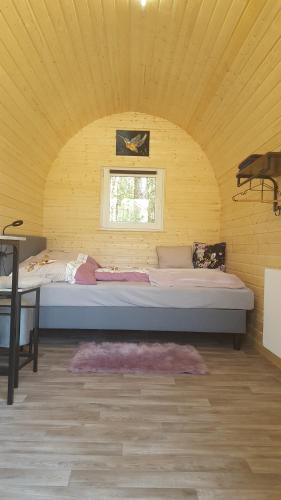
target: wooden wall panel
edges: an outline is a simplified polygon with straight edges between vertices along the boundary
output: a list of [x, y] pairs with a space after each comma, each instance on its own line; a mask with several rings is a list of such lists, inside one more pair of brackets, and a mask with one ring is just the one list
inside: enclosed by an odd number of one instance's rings
[[[44, 232], [51, 247], [62, 248], [81, 249], [94, 255], [104, 265], [153, 265], [156, 261], [155, 246], [161, 244], [191, 244], [194, 240], [216, 242], [219, 237], [219, 225], [220, 205], [218, 189], [214, 175], [206, 157], [199, 146], [181, 129], [166, 120], [139, 113], [126, 113], [110, 116], [94, 122], [83, 129], [65, 145], [50, 171], [46, 185], [44, 208]], [[102, 170], [103, 166], [164, 168], [166, 172], [165, 195], [164, 231], [152, 232], [109, 231], [100, 229], [100, 198]], [[115, 137], [116, 129], [150, 130], [150, 157], [133, 157], [115, 156]]]
[[[260, 12], [243, 42], [238, 53], [222, 76], [216, 92], [209, 100], [207, 105], [201, 109], [200, 119], [194, 116], [190, 124], [194, 135], [203, 146], [214, 168], [219, 183], [222, 200], [221, 222], [222, 238], [228, 242], [227, 264], [230, 271], [238, 274], [255, 293], [255, 311], [250, 315], [249, 330], [255, 337], [258, 343], [262, 345], [263, 315], [263, 288], [265, 267], [281, 268], [281, 217], [275, 217], [270, 205], [255, 203], [234, 203], [231, 198], [236, 191], [236, 176], [238, 164], [249, 154], [281, 150], [281, 108], [280, 104], [281, 86], [281, 40], [280, 36], [281, 2], [266, 2], [263, 7], [259, 2]], [[278, 180], [281, 189], [281, 176]]]
[[[281, 0], [148, 0], [146, 8], [142, 8], [138, 0], [19, 0], [1, 0], [0, 25], [0, 225], [19, 217], [25, 218], [25, 232], [38, 233], [42, 231], [43, 198], [44, 184], [50, 167], [64, 145], [84, 126], [105, 116], [133, 110], [169, 120], [188, 132], [204, 150], [214, 168], [223, 201], [221, 221], [224, 237], [227, 241], [229, 266], [243, 278], [256, 292], [257, 312], [253, 314], [252, 329], [261, 340], [263, 305], [263, 272], [265, 266], [280, 267], [280, 220], [273, 216], [269, 206], [234, 205], [231, 200], [235, 187], [236, 165], [249, 154], [256, 152], [279, 151], [281, 147], [281, 36]], [[198, 219], [189, 220], [188, 229], [182, 216], [182, 235], [179, 217], [173, 239], [180, 241], [196, 233], [206, 211], [197, 206]], [[86, 138], [84, 157], [109, 160], [107, 145], [99, 138], [99, 156], [93, 153]], [[95, 230], [101, 248], [104, 236], [97, 230], [97, 217], [84, 230]], [[53, 193], [65, 190], [64, 201], [68, 195], [69, 186], [53, 186]], [[71, 241], [72, 233], [70, 228], [64, 230], [66, 245]], [[216, 221], [217, 211], [208, 210], [208, 220]], [[202, 189], [195, 176], [193, 180], [193, 189]], [[64, 212], [68, 214], [72, 207], [64, 206]], [[79, 162], [73, 149], [73, 161]], [[139, 240], [146, 249], [146, 240]], [[49, 224], [48, 231], [51, 237], [52, 229]], [[60, 228], [54, 225], [54, 234]]]

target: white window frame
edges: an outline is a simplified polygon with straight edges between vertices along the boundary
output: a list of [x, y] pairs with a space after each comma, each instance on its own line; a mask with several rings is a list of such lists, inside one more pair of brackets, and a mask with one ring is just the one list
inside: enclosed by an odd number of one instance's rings
[[[102, 177], [103, 175], [101, 190], [101, 228], [106, 230], [143, 231], [163, 231], [164, 199], [164, 190], [165, 170], [161, 168], [143, 168], [104, 167], [102, 171]], [[110, 222], [110, 179], [111, 173], [119, 172], [123, 171], [129, 174], [142, 176], [151, 170], [151, 173], [155, 172], [156, 182], [155, 216], [155, 223], [134, 223]]]

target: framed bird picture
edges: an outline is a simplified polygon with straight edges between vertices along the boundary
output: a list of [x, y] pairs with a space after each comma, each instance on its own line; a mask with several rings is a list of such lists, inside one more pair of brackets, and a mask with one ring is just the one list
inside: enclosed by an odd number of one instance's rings
[[124, 130], [116, 130], [116, 155], [129, 156], [149, 156], [149, 147], [150, 131], [140, 131], [132, 130], [134, 131]]

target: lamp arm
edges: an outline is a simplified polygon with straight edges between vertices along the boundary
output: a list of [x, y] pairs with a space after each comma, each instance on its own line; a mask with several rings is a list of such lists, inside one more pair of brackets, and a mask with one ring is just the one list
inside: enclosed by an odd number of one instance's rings
[[5, 231], [7, 228], [12, 226], [12, 224], [9, 224], [5, 226], [2, 231], [2, 235], [5, 235]]

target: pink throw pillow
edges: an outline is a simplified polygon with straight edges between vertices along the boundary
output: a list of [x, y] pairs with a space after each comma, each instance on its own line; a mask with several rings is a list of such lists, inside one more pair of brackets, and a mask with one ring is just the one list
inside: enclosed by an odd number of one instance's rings
[[93, 265], [95, 269], [93, 270], [95, 270], [101, 267], [94, 258], [86, 254], [84, 254], [80, 253], [77, 258], [77, 261], [83, 263], [88, 263]]
[[101, 267], [93, 257], [89, 256], [87, 256], [86, 264], [87, 263], [89, 263], [94, 266], [95, 269], [93, 270], [99, 269]]
[[95, 271], [95, 267], [91, 262], [72, 261], [67, 264], [66, 269], [66, 281], [72, 284], [91, 285], [95, 285], [96, 283]]
[[95, 270], [95, 266], [91, 263], [87, 261], [86, 263], [82, 263], [77, 269], [74, 277], [75, 281], [76, 284], [87, 285], [92, 285], [96, 284]]

